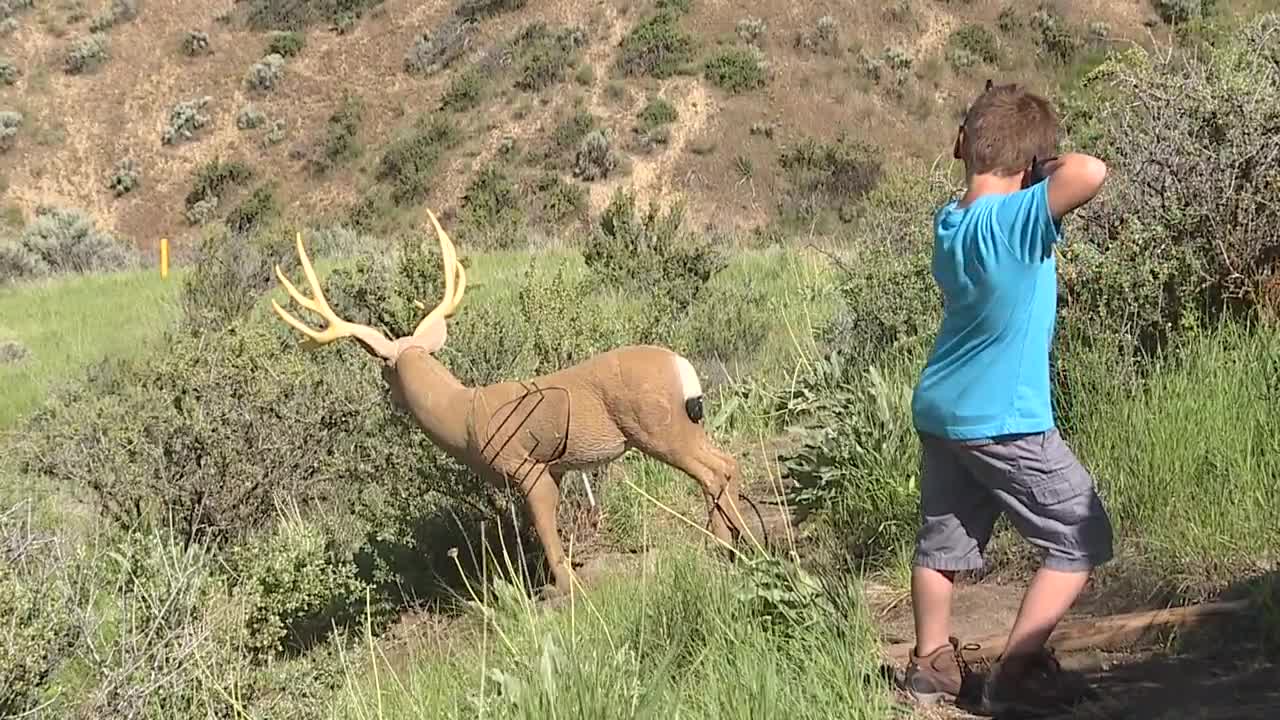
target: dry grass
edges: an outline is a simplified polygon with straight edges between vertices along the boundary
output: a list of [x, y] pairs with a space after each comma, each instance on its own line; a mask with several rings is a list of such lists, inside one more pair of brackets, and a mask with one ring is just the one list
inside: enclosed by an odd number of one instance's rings
[[[381, 142], [420, 114], [434, 111], [449, 79], [473, 59], [467, 55], [445, 71], [425, 78], [403, 73], [403, 55], [418, 34], [436, 29], [453, 10], [450, 1], [389, 0], [342, 36], [316, 26], [307, 33], [307, 48], [286, 63], [282, 85], [261, 97], [244, 89], [243, 76], [262, 53], [266, 36], [215, 19], [238, 6], [189, 0], [150, 0], [136, 19], [110, 29], [110, 60], [86, 76], [65, 75], [60, 68], [67, 44], [87, 32], [87, 19], [67, 25], [65, 10], [43, 5], [6, 40], [6, 52], [24, 71], [15, 85], [0, 88], [0, 105], [24, 111], [29, 121], [13, 149], [0, 158], [12, 201], [29, 215], [38, 203], [53, 201], [84, 207], [110, 228], [143, 242], [164, 234], [180, 243], [191, 234], [181, 211], [193, 170], [214, 157], [247, 159], [278, 185], [277, 196], [304, 217], [342, 212], [360, 193]], [[804, 135], [830, 137], [842, 129], [886, 149], [890, 157], [929, 161], [945, 152], [954, 116], [978, 81], [953, 72], [943, 58], [950, 30], [962, 21], [993, 25], [1004, 4], [993, 1], [947, 4], [912, 2], [887, 6], [825, 2], [806, 5], [765, 0], [736, 3], [701, 1], [681, 23], [701, 44], [700, 59], [720, 42], [737, 42], [733, 28], [748, 15], [764, 19], [768, 29], [760, 41], [772, 78], [763, 90], [726, 97], [698, 76], [626, 80], [627, 100], [613, 103], [605, 94], [618, 41], [652, 7], [649, 2], [581, 4], [531, 1], [523, 10], [481, 21], [471, 50], [489, 47], [533, 21], [583, 25], [591, 38], [583, 56], [596, 75], [589, 88], [569, 82], [535, 98], [507, 89], [461, 119], [464, 143], [443, 161], [428, 203], [448, 213], [457, 203], [473, 172], [491, 158], [505, 135], [531, 143], [542, 140], [578, 95], [621, 141], [627, 138], [637, 110], [654, 94], [669, 99], [681, 113], [667, 145], [629, 159], [629, 169], [590, 187], [591, 206], [598, 210], [619, 185], [633, 185], [642, 199], [687, 200], [693, 220], [736, 230], [768, 222], [778, 186], [778, 146]], [[347, 90], [356, 90], [367, 107], [359, 139], [370, 149], [361, 160], [318, 181], [307, 174], [305, 156], [323, 132], [326, 119]], [[1145, 2], [1060, 4], [1064, 15], [1078, 27], [1105, 19], [1117, 38], [1144, 36]], [[860, 76], [859, 53], [879, 55], [889, 44], [906, 48], [915, 58], [902, 97], [893, 97]], [[160, 131], [175, 102], [210, 95], [210, 124], [196, 141], [163, 147]], [[262, 131], [244, 132], [235, 128], [235, 115], [250, 100], [270, 117], [287, 122], [286, 141], [261, 148]], [[115, 163], [128, 154], [142, 169], [142, 187], [119, 199], [113, 198], [104, 181]], [[812, 33], [823, 14], [836, 19], [839, 52], [823, 54], [794, 46], [797, 33]], [[191, 59], [178, 50], [182, 34], [196, 28], [209, 33], [213, 54]], [[1022, 58], [999, 72], [1047, 88], [1053, 77]], [[756, 122], [774, 122], [780, 131], [772, 140], [748, 133]], [[90, 17], [107, 3], [89, 3]]]

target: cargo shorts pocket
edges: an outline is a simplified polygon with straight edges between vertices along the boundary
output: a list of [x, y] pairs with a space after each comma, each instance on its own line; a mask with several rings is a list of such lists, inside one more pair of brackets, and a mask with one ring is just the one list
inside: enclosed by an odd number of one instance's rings
[[1092, 491], [1094, 485], [1092, 477], [1081, 464], [1055, 429], [1039, 436], [1024, 438], [1024, 445], [1017, 454], [1015, 482], [1023, 486], [1031, 501], [1044, 508], [1059, 506]]

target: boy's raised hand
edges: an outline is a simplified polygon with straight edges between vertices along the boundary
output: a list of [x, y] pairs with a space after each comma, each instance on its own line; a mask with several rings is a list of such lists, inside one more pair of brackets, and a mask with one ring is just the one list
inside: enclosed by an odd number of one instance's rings
[[[1034, 162], [1028, 174], [1031, 185], [1038, 180], [1037, 175], [1047, 178], [1047, 198], [1050, 212], [1055, 220], [1060, 220], [1066, 215], [1084, 205], [1097, 195], [1106, 179], [1107, 167], [1100, 159], [1081, 153], [1069, 153], [1040, 163]], [[1040, 167], [1037, 174], [1037, 163]]]

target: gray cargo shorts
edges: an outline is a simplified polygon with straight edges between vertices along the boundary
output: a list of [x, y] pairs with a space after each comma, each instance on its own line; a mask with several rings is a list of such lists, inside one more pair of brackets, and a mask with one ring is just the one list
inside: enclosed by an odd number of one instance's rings
[[1028, 541], [1045, 551], [1044, 567], [1061, 571], [1087, 571], [1112, 559], [1112, 525], [1090, 475], [1054, 428], [1046, 432], [1012, 438], [956, 441], [921, 433], [921, 527], [917, 536], [915, 565], [942, 571], [976, 570], [984, 566], [983, 554], [1000, 513], [1004, 511], [1015, 529]]

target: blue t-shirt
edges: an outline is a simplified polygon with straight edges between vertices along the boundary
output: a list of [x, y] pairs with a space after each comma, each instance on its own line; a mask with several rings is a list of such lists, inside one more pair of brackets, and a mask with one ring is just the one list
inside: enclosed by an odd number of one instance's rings
[[966, 208], [958, 208], [953, 200], [936, 213], [932, 273], [944, 299], [943, 319], [932, 352], [912, 396], [913, 421], [918, 431], [951, 439], [963, 440], [1043, 432], [1054, 426], [1049, 379], [1049, 353], [1055, 326], [1057, 298], [1056, 264], [1053, 249], [1061, 228], [1051, 215], [1047, 199], [1048, 181], [1011, 194], [982, 196]]

